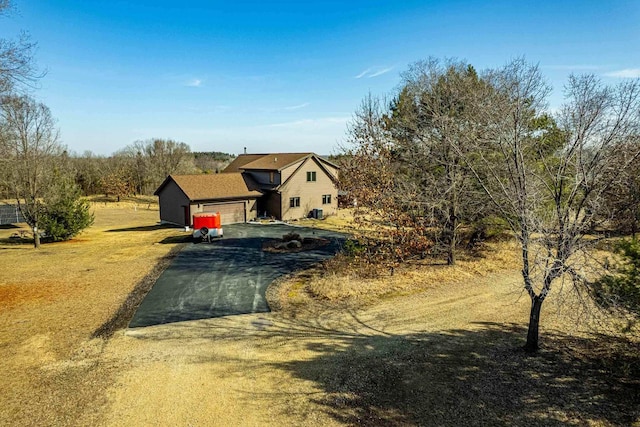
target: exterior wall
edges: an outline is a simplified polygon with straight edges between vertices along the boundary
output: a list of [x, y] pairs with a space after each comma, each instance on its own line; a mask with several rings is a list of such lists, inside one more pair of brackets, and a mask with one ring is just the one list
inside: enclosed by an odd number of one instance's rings
[[281, 179], [283, 183], [287, 181], [301, 164], [302, 161], [294, 163], [286, 168], [282, 169], [281, 174]]
[[[338, 205], [337, 196], [337, 189], [334, 183], [330, 178], [313, 159], [308, 159], [283, 187], [281, 191], [282, 220], [289, 220], [307, 217], [310, 211], [317, 208], [323, 210], [323, 215], [331, 215], [336, 213]], [[300, 197], [300, 207], [290, 208], [290, 197]], [[308, 171], [316, 171], [316, 182], [310, 182], [306, 180]], [[322, 205], [322, 195], [331, 195], [331, 203]]]
[[184, 226], [191, 224], [191, 214], [189, 215], [189, 219], [185, 221], [185, 206], [189, 206], [189, 200], [176, 183], [171, 180], [164, 186], [159, 194], [160, 221]]
[[[261, 171], [251, 170], [249, 171], [245, 171], [244, 173], [249, 175], [258, 184], [262, 186], [271, 187], [281, 184], [280, 173], [276, 171]], [[273, 182], [271, 182], [270, 177], [271, 172], [273, 175]]]
[[333, 174], [336, 179], [339, 177], [339, 170], [336, 168], [328, 164], [323, 162], [323, 166], [332, 174]]

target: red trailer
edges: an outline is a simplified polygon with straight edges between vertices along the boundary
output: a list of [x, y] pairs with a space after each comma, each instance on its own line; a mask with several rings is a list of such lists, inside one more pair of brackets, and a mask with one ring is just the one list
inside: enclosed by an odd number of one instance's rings
[[209, 240], [213, 237], [217, 237], [221, 238], [223, 235], [223, 230], [221, 226], [221, 216], [219, 212], [215, 213], [208, 213], [197, 213], [193, 215], [193, 235], [194, 239], [198, 239]]

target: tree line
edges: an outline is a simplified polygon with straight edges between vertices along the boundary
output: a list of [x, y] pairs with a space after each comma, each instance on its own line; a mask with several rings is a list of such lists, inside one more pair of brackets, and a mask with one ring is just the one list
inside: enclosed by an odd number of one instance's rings
[[118, 198], [129, 195], [151, 195], [169, 174], [218, 173], [235, 157], [231, 154], [219, 152], [191, 152], [188, 144], [170, 139], [155, 138], [143, 141], [137, 141], [109, 156], [99, 156], [89, 152], [69, 156], [69, 165], [73, 172], [77, 184], [84, 195], [102, 194]]
[[356, 203], [355, 220], [369, 229], [378, 229], [387, 239], [374, 239], [372, 255], [392, 266], [416, 255], [441, 254], [448, 264], [455, 264], [460, 245], [471, 245], [483, 236], [490, 224], [500, 224], [514, 235], [520, 246], [523, 285], [532, 302], [526, 349], [534, 352], [538, 347], [538, 330], [541, 307], [554, 286], [572, 285], [579, 295], [589, 295], [594, 288], [592, 278], [602, 274], [604, 265], [594, 255], [594, 248], [609, 232], [636, 233], [640, 216], [638, 177], [640, 170], [640, 80], [627, 79], [614, 86], [606, 84], [594, 75], [571, 75], [564, 88], [564, 103], [552, 112], [547, 106], [551, 89], [537, 66], [518, 58], [503, 67], [479, 72], [467, 62], [431, 59], [414, 63], [402, 76], [401, 86], [389, 99], [368, 95], [355, 113], [350, 125], [342, 159], [341, 187]]

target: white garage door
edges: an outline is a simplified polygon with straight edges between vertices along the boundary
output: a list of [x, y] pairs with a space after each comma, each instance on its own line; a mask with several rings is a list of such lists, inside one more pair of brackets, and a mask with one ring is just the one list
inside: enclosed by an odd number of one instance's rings
[[245, 202], [233, 202], [231, 203], [222, 203], [208, 204], [203, 206], [203, 212], [220, 212], [221, 216], [221, 221], [222, 225], [227, 224], [240, 223], [245, 222]]

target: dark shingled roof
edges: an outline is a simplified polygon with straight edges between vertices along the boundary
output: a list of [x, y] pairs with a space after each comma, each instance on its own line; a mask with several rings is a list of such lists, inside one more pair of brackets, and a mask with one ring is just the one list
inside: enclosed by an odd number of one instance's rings
[[250, 198], [259, 197], [263, 194], [256, 190], [257, 186], [251, 178], [240, 173], [226, 173], [222, 174], [177, 175], [170, 175], [156, 191], [156, 196], [169, 180], [173, 180], [187, 196], [191, 200], [231, 199], [236, 198]]
[[253, 154], [239, 155], [223, 172], [230, 172], [240, 170], [268, 170], [279, 171], [292, 164], [314, 155], [313, 153], [271, 153], [267, 154]]
[[234, 172], [240, 172], [243, 166], [266, 155], [264, 154], [240, 154], [221, 172], [225, 173]]

